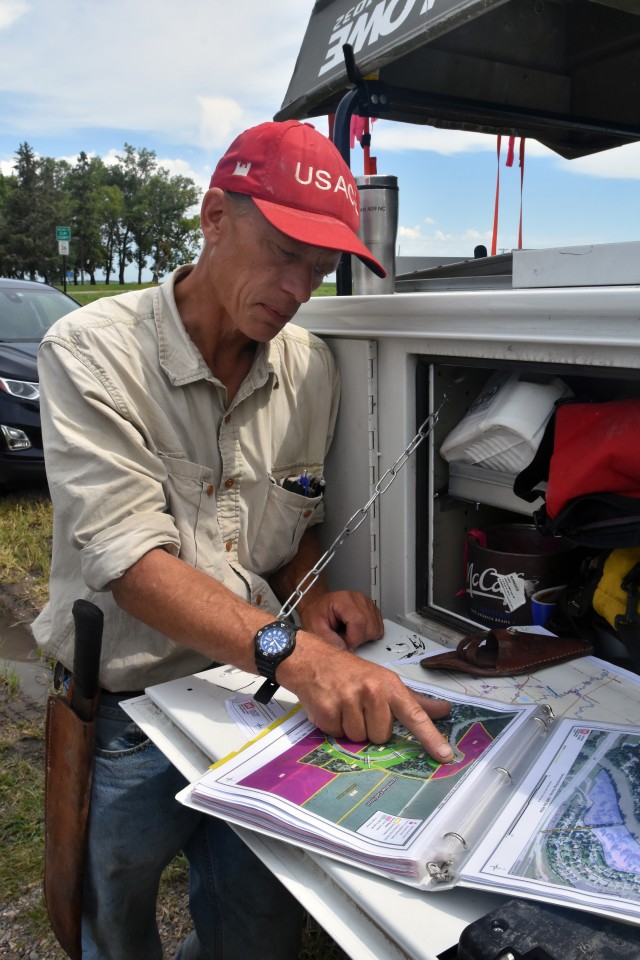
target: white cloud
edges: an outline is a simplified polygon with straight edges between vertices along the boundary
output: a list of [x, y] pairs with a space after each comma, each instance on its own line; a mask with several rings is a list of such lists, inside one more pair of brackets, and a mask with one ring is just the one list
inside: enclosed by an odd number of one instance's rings
[[409, 257], [434, 257], [443, 256], [463, 259], [472, 257], [474, 248], [479, 243], [483, 243], [488, 246], [491, 240], [491, 230], [482, 231], [475, 228], [468, 228], [458, 232], [457, 230], [433, 229], [434, 221], [426, 217], [422, 223], [414, 226], [399, 225], [397, 235], [396, 251], [398, 255]]
[[393, 152], [430, 151], [445, 155], [489, 149], [495, 150], [495, 140], [490, 143], [489, 138], [482, 134], [459, 131], [442, 130], [422, 125], [403, 124], [385, 121], [378, 121], [375, 126], [375, 148]]
[[418, 240], [422, 238], [420, 226], [418, 225], [411, 227], [407, 227], [399, 225], [397, 233], [398, 240]]
[[[416, 152], [431, 152], [446, 156], [484, 152], [496, 153], [496, 136], [466, 131], [445, 130], [423, 125], [404, 124], [381, 120], [375, 123], [375, 144], [377, 150], [399, 153]], [[525, 139], [525, 166], [527, 157], [545, 158], [554, 163], [557, 168], [567, 174], [605, 179], [640, 179], [640, 143], [634, 143], [578, 159], [566, 160], [536, 140]], [[505, 137], [502, 142], [501, 159], [505, 162], [507, 146]], [[516, 138], [516, 151], [520, 141]]]
[[0, 111], [4, 130], [32, 138], [34, 132], [60, 135], [69, 130], [99, 128], [152, 133], [179, 144], [210, 147], [217, 136], [240, 131], [247, 112], [257, 121], [268, 119], [280, 108], [313, 6], [312, 0], [280, 0], [274, 5], [258, 0], [243, 0], [242, 4], [182, 0], [177, 8], [173, 0], [110, 0], [108, 5], [70, 0], [34, 0], [28, 5], [0, 0], [0, 17], [13, 15], [13, 25], [0, 42], [0, 96], [9, 107]]
[[473, 229], [468, 229], [462, 234], [462, 238], [476, 241], [480, 240], [484, 240], [488, 239], [491, 235], [491, 231], [484, 231], [484, 232], [471, 228]]
[[198, 101], [201, 110], [200, 133], [201, 145], [206, 149], [225, 148], [233, 138], [235, 134], [251, 124], [250, 122], [243, 122], [245, 115], [244, 109], [236, 100], [219, 97], [198, 97]]
[[[449, 155], [482, 152], [496, 153], [496, 137], [492, 135], [467, 131], [445, 130], [425, 125], [405, 124], [382, 120], [375, 123], [375, 149], [383, 148], [390, 151], [402, 153], [412, 151], [434, 152], [443, 155]], [[525, 146], [525, 153], [540, 156], [554, 156], [553, 152], [535, 141], [527, 140]], [[506, 157], [506, 138], [502, 140], [502, 155]]]
[[569, 161], [563, 160], [558, 160], [559, 167], [567, 172], [592, 177], [614, 179], [623, 179], [640, 180], [640, 143], [634, 143], [622, 147]]
[[9, 28], [25, 14], [29, 8], [28, 4], [19, 0], [9, 1], [7, 2], [0, 2], [0, 30]]

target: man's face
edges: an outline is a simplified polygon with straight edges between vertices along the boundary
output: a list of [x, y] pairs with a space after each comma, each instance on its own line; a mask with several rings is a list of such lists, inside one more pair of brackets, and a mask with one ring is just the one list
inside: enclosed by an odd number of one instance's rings
[[220, 304], [237, 330], [252, 340], [263, 342], [272, 339], [293, 317], [302, 303], [306, 302], [327, 276], [336, 270], [340, 257], [338, 252], [301, 243], [292, 239], [273, 228], [252, 202], [233, 200], [225, 196], [226, 209], [211, 260], [211, 274]]

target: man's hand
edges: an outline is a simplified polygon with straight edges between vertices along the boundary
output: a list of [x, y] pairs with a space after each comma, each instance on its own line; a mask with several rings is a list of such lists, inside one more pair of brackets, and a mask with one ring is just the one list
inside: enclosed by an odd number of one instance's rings
[[360, 592], [346, 590], [331, 592], [315, 597], [299, 611], [300, 621], [304, 629], [322, 638], [338, 649], [353, 650], [365, 642], [381, 638], [384, 632], [383, 617], [371, 598]]
[[451, 747], [431, 721], [448, 715], [450, 703], [428, 698], [412, 692], [395, 673], [385, 668], [361, 659], [345, 649], [340, 651], [301, 630], [295, 652], [277, 668], [277, 679], [297, 695], [312, 722], [330, 736], [345, 737], [355, 742], [369, 740], [375, 743], [386, 743], [392, 735], [394, 719], [405, 725], [432, 757], [442, 762], [450, 762], [455, 755]]

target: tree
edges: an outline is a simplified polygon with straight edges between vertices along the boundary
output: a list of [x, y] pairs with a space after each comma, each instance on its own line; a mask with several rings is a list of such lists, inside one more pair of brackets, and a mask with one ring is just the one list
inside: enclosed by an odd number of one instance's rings
[[39, 276], [46, 280], [53, 279], [59, 270], [60, 263], [55, 240], [55, 229], [58, 224], [65, 223], [68, 216], [68, 206], [63, 186], [68, 167], [67, 162], [46, 158], [38, 159], [34, 151], [27, 143], [22, 143], [16, 153], [16, 188], [11, 190], [7, 202], [7, 210], [12, 232], [11, 246], [7, 258], [11, 275], [21, 278], [27, 277], [34, 280]]
[[118, 245], [119, 230], [124, 208], [124, 198], [121, 190], [117, 185], [105, 183], [102, 187], [102, 191], [100, 207], [102, 212], [102, 222], [101, 226], [102, 238], [103, 260], [102, 264], [105, 274], [105, 283], [109, 285], [114, 267], [114, 262]]
[[45, 156], [38, 161], [38, 175], [39, 181], [37, 193], [38, 207], [38, 222], [36, 233], [37, 272], [47, 282], [54, 282], [61, 276], [62, 260], [58, 250], [55, 234], [56, 226], [70, 224], [70, 209], [69, 198], [64, 188], [65, 182], [69, 172], [69, 164], [65, 161], [59, 161]]
[[11, 266], [11, 275], [23, 279], [26, 272], [31, 279], [35, 279], [37, 269], [35, 239], [38, 221], [37, 202], [37, 159], [35, 153], [25, 141], [16, 152], [15, 174], [16, 188], [9, 197], [8, 212], [13, 233], [9, 262]]
[[149, 181], [141, 193], [141, 201], [146, 213], [147, 229], [144, 240], [144, 253], [151, 256], [153, 277], [156, 282], [163, 275], [180, 264], [192, 260], [200, 243], [199, 217], [189, 217], [187, 212], [199, 202], [199, 192], [192, 179], [181, 176], [170, 177], [169, 172], [161, 168]]
[[10, 277], [15, 276], [13, 272], [15, 265], [10, 257], [13, 243], [13, 228], [10, 215], [11, 195], [16, 188], [16, 176], [7, 177], [0, 173], [0, 276]]
[[196, 256], [200, 243], [199, 218], [192, 213], [199, 200], [199, 189], [191, 179], [180, 176], [172, 177], [166, 169], [159, 167], [154, 151], [135, 148], [127, 144], [115, 165], [107, 166], [102, 159], [80, 152], [75, 164], [38, 156], [28, 143], [22, 143], [16, 152], [15, 174], [8, 177], [0, 175], [0, 275], [57, 281], [62, 264], [55, 238], [56, 225], [70, 225], [72, 231], [70, 264], [76, 281], [88, 274], [91, 283], [96, 283], [96, 270], [104, 270], [107, 284], [116, 270], [120, 284], [124, 283], [126, 266], [135, 260], [138, 267], [138, 282], [142, 282], [142, 272], [150, 261], [155, 281], [181, 263], [190, 261]]
[[75, 166], [70, 169], [66, 183], [71, 210], [72, 239], [74, 256], [72, 262], [83, 283], [85, 271], [89, 274], [91, 284], [95, 284], [95, 271], [104, 263], [104, 250], [101, 233], [103, 186], [106, 176], [106, 168], [101, 158], [88, 156], [83, 150], [79, 155]]
[[141, 210], [138, 198], [139, 193], [157, 168], [156, 152], [141, 148], [137, 151], [133, 146], [125, 143], [124, 154], [118, 156], [118, 163], [112, 169], [112, 183], [119, 187], [123, 196], [123, 211], [117, 244], [119, 283], [124, 284], [124, 274], [126, 266], [135, 258], [132, 249], [135, 233], [141, 234], [146, 218]]

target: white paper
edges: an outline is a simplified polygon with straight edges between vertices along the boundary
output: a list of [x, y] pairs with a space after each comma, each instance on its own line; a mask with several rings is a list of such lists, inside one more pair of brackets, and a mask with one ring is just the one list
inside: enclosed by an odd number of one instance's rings
[[489, 887], [507, 888], [513, 893], [582, 905], [589, 910], [640, 922], [640, 732], [636, 727], [618, 728], [603, 724], [586, 724], [565, 720], [558, 725], [547, 745], [514, 797], [464, 866], [464, 879]]
[[251, 739], [265, 729], [271, 724], [285, 715], [285, 710], [276, 699], [272, 699], [269, 704], [262, 704], [255, 701], [253, 697], [240, 694], [225, 699], [225, 706], [228, 714], [247, 739]]

